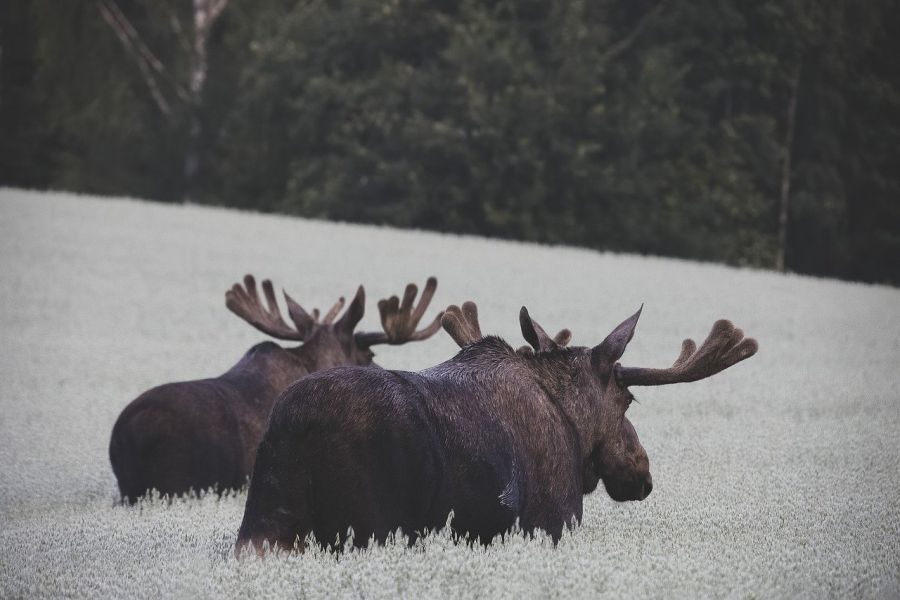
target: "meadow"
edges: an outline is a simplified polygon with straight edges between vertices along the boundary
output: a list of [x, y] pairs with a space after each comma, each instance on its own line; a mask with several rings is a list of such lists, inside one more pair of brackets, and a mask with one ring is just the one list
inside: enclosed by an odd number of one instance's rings
[[[690, 262], [246, 213], [229, 210], [1, 189], [0, 202], [0, 597], [436, 597], [900, 597], [900, 289]], [[272, 279], [306, 307], [325, 307], [363, 283], [369, 296], [363, 329], [379, 328], [375, 302], [433, 274], [440, 280], [432, 310], [472, 298], [479, 304], [482, 328], [520, 346], [517, 312], [523, 303], [548, 330], [571, 327], [576, 345], [594, 345], [643, 302], [644, 312], [623, 364], [664, 367], [676, 358], [684, 337], [702, 340], [716, 318], [728, 317], [761, 344], [758, 355], [710, 379], [692, 384], [638, 389], [629, 414], [650, 457], [655, 490], [643, 503], [614, 503], [601, 489], [585, 498], [584, 521], [554, 548], [547, 539], [512, 535], [486, 549], [453, 543], [445, 532], [432, 535], [410, 549], [402, 542], [338, 556], [312, 551], [305, 554], [236, 561], [232, 550], [246, 494], [120, 506], [107, 452], [111, 427], [121, 409], [140, 392], [159, 383], [220, 374], [264, 336], [225, 310], [223, 293], [247, 272]], [[379, 349], [376, 361], [384, 367], [416, 370], [451, 358], [457, 346], [442, 332], [427, 342]]]

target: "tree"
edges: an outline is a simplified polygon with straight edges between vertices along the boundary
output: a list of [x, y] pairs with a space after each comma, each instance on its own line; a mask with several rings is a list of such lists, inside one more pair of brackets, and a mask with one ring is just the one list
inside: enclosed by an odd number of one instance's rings
[[208, 44], [212, 29], [228, 4], [228, 0], [192, 0], [192, 28], [188, 30], [183, 25], [177, 11], [163, 3], [158, 4], [165, 12], [174, 37], [187, 57], [187, 85], [183, 84], [179, 75], [173, 67], [167, 67], [150, 49], [138, 31], [119, 7], [115, 0], [96, 0], [97, 10], [122, 44], [138, 69], [156, 106], [166, 118], [174, 119], [173, 102], [183, 103], [188, 131], [184, 160], [184, 201], [190, 200], [195, 187], [199, 163], [198, 155], [201, 133], [201, 118], [202, 98], [208, 70]]
[[89, 192], [224, 204], [253, 209], [699, 259], [877, 281], [900, 282], [900, 76], [896, 42], [887, 27], [899, 19], [897, 0], [818, 3], [807, 0], [693, 0], [504, 1], [426, 0], [264, 0], [226, 5], [224, 0], [94, 0], [90, 3], [8, 0], [0, 9], [4, 24], [0, 39], [0, 176], [6, 184], [43, 185]]

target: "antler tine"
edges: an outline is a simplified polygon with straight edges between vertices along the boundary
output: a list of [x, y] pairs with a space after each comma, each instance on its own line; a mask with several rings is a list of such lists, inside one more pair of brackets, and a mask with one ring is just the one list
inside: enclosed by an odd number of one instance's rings
[[258, 294], [254, 277], [249, 274], [244, 277], [244, 287], [237, 283], [225, 293], [226, 307], [238, 316], [259, 330], [278, 339], [301, 341], [305, 338], [301, 332], [292, 328], [282, 319], [277, 303], [272, 285], [270, 280], [264, 280], [262, 284], [267, 306], [263, 306]]
[[689, 338], [683, 341], [680, 355], [669, 369], [638, 368], [617, 366], [616, 373], [618, 381], [624, 386], [635, 385], [659, 385], [695, 381], [709, 377], [732, 366], [737, 363], [754, 355], [758, 350], [758, 342], [752, 338], [744, 338], [743, 331], [726, 320], [719, 320], [714, 324], [708, 337], [698, 350], [694, 341]]
[[461, 307], [454, 305], [449, 306], [446, 310], [441, 320], [441, 324], [445, 330], [460, 347], [464, 347], [483, 338], [478, 320], [477, 307], [474, 302], [466, 301]]
[[322, 324], [331, 324], [343, 308], [345, 304], [345, 299], [342, 295], [335, 304], [331, 307], [322, 320]]
[[312, 316], [289, 295], [286, 291], [282, 290], [288, 309], [288, 313], [290, 318], [294, 323], [299, 333], [303, 336], [302, 339], [306, 339], [318, 323], [318, 311], [314, 308]]
[[572, 333], [570, 329], [564, 328], [557, 333], [553, 338], [553, 341], [559, 346], [563, 347], [568, 345], [572, 338]]
[[695, 342], [692, 339], [688, 338], [682, 342], [682, 349], [680, 354], [672, 366], [673, 369], [681, 368], [696, 351], [697, 347]]
[[[437, 279], [432, 276], [427, 279], [425, 287], [423, 290], [418, 304], [414, 310], [411, 318], [417, 322], [422, 318], [434, 295], [437, 287]], [[439, 324], [440, 319], [435, 320]]]
[[402, 301], [396, 296], [380, 300], [378, 304], [382, 325], [384, 332], [360, 333], [355, 336], [362, 345], [372, 345], [384, 343], [398, 345], [413, 341], [420, 341], [429, 338], [439, 329], [443, 313], [438, 314], [430, 324], [421, 330], [415, 330], [428, 307], [437, 287], [437, 281], [435, 277], [429, 277], [418, 304], [414, 306], [418, 290], [417, 286], [411, 283], [406, 286]]
[[280, 311], [277, 302], [272, 282], [268, 278], [261, 283], [267, 304], [267, 313], [277, 315], [280, 320], [281, 318]]

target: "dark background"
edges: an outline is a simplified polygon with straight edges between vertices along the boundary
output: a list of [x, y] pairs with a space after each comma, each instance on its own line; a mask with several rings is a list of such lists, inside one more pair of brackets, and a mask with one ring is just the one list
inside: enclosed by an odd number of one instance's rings
[[900, 282], [900, 1], [842, 1], [759, 0], [433, 1], [143, 0], [4, 0], [0, 8], [0, 184], [232, 206], [247, 209], [717, 261], [876, 282]]

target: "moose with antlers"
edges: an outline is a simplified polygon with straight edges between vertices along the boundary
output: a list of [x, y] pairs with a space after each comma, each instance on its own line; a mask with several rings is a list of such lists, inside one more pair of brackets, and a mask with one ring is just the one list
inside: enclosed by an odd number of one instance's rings
[[365, 312], [365, 291], [360, 285], [346, 312], [337, 318], [345, 303], [342, 297], [320, 321], [318, 309], [308, 313], [285, 292], [284, 296], [293, 327], [283, 321], [270, 280], [261, 282], [266, 304], [261, 301], [252, 275], [245, 276], [243, 288], [239, 283], [226, 293], [226, 307], [256, 328], [278, 339], [302, 342], [301, 346], [285, 348], [268, 340], [254, 346], [227, 372], [215, 378], [166, 384], [144, 392], [123, 409], [112, 430], [109, 453], [122, 498], [132, 503], [151, 489], [170, 496], [214, 487], [220, 490], [239, 488], [246, 484], [271, 407], [281, 391], [294, 381], [310, 373], [341, 365], [373, 365], [372, 347], [380, 343], [397, 345], [429, 338], [440, 328], [440, 314], [425, 329], [415, 330], [436, 291], [437, 279], [429, 278], [417, 305], [415, 301], [418, 290], [414, 284], [407, 285], [402, 302], [395, 296], [378, 302], [383, 332], [354, 332]]
[[602, 480], [608, 494], [617, 501], [645, 499], [652, 489], [649, 460], [626, 413], [633, 398], [629, 387], [686, 382], [709, 377], [757, 353], [757, 343], [727, 321], [717, 321], [700, 349], [688, 339], [673, 366], [667, 369], [624, 367], [618, 362], [634, 332], [641, 311], [619, 325], [596, 347], [564, 347], [569, 338], [567, 329], [552, 339], [523, 307], [520, 313], [521, 331], [532, 348], [515, 351], [499, 337], [482, 336], [474, 303], [448, 307], [441, 324], [462, 349], [451, 360], [417, 373], [344, 367], [306, 377], [289, 387], [276, 402], [258, 451], [235, 553], [251, 544], [261, 554], [266, 546], [301, 549], [310, 532], [323, 544], [343, 545], [351, 527], [355, 546], [366, 546], [371, 539], [381, 542], [398, 528], [413, 541], [420, 531], [442, 527], [452, 509], [454, 533], [486, 543], [519, 522], [524, 531], [544, 530], [557, 542], [565, 526], [581, 521], [583, 495], [592, 492]]

